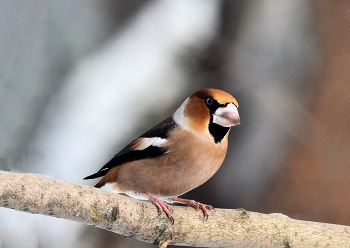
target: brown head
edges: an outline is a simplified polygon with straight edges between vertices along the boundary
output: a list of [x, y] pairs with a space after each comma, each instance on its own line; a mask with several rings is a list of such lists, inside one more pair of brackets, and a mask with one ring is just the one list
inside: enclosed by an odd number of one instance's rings
[[198, 91], [185, 100], [185, 101], [173, 115], [175, 122], [187, 130], [193, 130], [201, 134], [205, 133], [213, 137], [216, 143], [221, 141], [225, 137], [227, 136], [231, 126], [235, 126], [240, 124], [240, 119], [238, 111], [238, 102], [233, 96], [222, 90], [208, 88]]

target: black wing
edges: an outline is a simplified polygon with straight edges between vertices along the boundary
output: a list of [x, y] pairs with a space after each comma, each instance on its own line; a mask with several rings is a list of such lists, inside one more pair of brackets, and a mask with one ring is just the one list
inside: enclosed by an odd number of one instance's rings
[[177, 125], [173, 119], [172, 117], [169, 117], [146, 132], [139, 137], [142, 137], [149, 138], [153, 137], [168, 138], [169, 136], [170, 131], [176, 127]]
[[151, 145], [144, 149], [140, 150], [135, 150], [131, 149], [134, 142], [140, 139], [145, 138], [150, 138], [157, 137], [165, 139], [169, 137], [169, 134], [172, 129], [174, 129], [177, 124], [176, 124], [171, 116], [157, 125], [140, 136], [140, 137], [129, 144], [115, 155], [110, 161], [106, 164], [96, 173], [91, 175], [84, 178], [84, 180], [88, 179], [92, 179], [103, 176], [112, 168], [123, 164], [132, 161], [148, 158], [154, 157], [165, 154], [167, 151], [165, 148]]

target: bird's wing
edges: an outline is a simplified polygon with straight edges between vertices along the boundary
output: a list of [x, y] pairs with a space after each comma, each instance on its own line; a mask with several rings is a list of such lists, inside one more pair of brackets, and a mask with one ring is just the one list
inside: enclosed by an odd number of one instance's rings
[[154, 157], [162, 155], [166, 153], [167, 149], [163, 146], [167, 141], [170, 132], [177, 125], [171, 116], [146, 132], [138, 138], [133, 141], [120, 151], [106, 164], [96, 173], [86, 177], [83, 179], [92, 179], [103, 176], [112, 168], [123, 164], [132, 161]]

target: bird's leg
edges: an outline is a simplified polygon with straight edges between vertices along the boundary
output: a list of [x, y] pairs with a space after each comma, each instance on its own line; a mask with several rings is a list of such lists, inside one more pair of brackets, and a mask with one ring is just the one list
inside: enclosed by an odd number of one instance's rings
[[157, 208], [159, 215], [164, 211], [168, 217], [169, 218], [174, 222], [174, 220], [172, 216], [172, 210], [171, 206], [158, 198], [150, 194], [143, 192], [141, 192], [141, 195], [146, 198], [154, 204]]
[[193, 200], [184, 199], [182, 198], [174, 197], [173, 196], [172, 201], [186, 205], [190, 206], [196, 209], [201, 209], [203, 213], [205, 221], [206, 220], [208, 219], [208, 211], [206, 210], [213, 210], [214, 208], [210, 205], [200, 203]]

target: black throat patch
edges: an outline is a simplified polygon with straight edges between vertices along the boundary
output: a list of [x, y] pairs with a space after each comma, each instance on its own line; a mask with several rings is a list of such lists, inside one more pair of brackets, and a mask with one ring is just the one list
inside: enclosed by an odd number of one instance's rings
[[230, 127], [224, 127], [222, 126], [212, 122], [213, 121], [210, 121], [209, 126], [209, 131], [212, 136], [213, 136], [214, 140], [215, 143], [219, 143], [225, 136], [230, 129]]
[[224, 104], [219, 104], [216, 100], [211, 97], [207, 97], [204, 101], [209, 111], [210, 115], [211, 115], [210, 120], [208, 127], [210, 134], [213, 136], [214, 140], [215, 143], [219, 143], [225, 136], [230, 129], [230, 127], [224, 127], [215, 123], [213, 123], [213, 115], [218, 108], [227, 106], [228, 103]]

